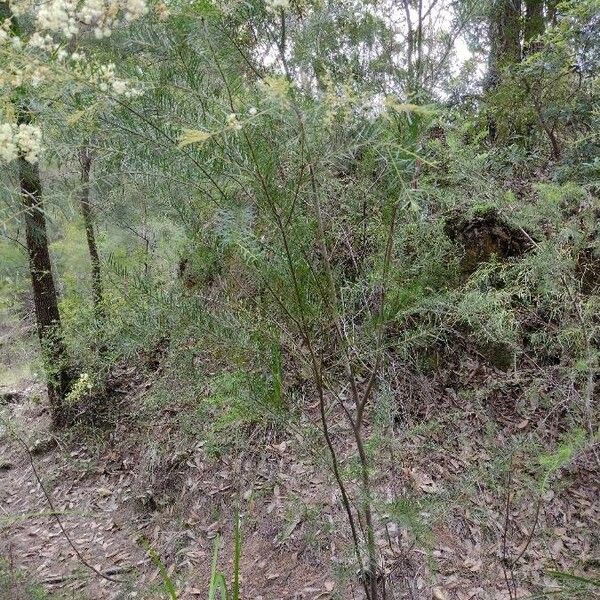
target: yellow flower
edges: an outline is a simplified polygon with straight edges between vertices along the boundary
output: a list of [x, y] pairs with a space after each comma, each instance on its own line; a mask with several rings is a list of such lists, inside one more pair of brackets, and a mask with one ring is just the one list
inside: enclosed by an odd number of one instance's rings
[[179, 138], [179, 142], [178, 147], [182, 148], [189, 145], [202, 143], [209, 139], [212, 134], [208, 132], [200, 130], [192, 129], [183, 129], [181, 134]]

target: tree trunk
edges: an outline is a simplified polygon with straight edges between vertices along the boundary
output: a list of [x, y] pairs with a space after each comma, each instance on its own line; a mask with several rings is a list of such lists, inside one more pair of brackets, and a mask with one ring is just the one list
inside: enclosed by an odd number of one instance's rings
[[95, 236], [92, 209], [90, 202], [90, 175], [92, 162], [92, 158], [88, 148], [82, 147], [79, 153], [79, 158], [81, 166], [81, 189], [80, 204], [86, 235], [88, 248], [91, 264], [92, 286], [92, 292], [94, 308], [96, 318], [101, 319], [105, 316], [102, 303], [103, 294], [101, 276], [101, 266]]
[[416, 35], [416, 48], [417, 52], [416, 67], [416, 80], [414, 86], [415, 91], [418, 95], [422, 88], [423, 76], [423, 4], [422, 0], [418, 0], [418, 10], [417, 15], [418, 21]]
[[524, 34], [524, 51], [528, 53], [534, 52], [537, 50], [535, 42], [536, 38], [544, 33], [545, 28], [544, 5], [544, 0], [525, 0], [525, 11]]
[[546, 7], [546, 12], [547, 22], [552, 25], [556, 25], [557, 15], [557, 5], [559, 0], [547, 0]]
[[521, 58], [521, 45], [520, 41], [521, 27], [521, 0], [495, 0], [492, 5], [489, 21], [489, 32], [490, 46], [488, 80], [486, 84], [486, 89], [491, 89], [499, 83], [502, 69], [512, 64], [519, 62]]
[[[51, 267], [45, 218], [42, 200], [42, 189], [38, 165], [27, 162], [22, 156], [18, 158], [20, 189], [25, 218], [26, 238], [38, 335], [41, 346], [47, 381], [47, 388], [53, 425], [59, 427], [66, 423], [66, 416], [63, 404], [63, 400], [68, 390], [70, 380], [58, 306], [58, 298]], [[24, 115], [20, 115], [19, 122], [26, 123], [29, 119]]]
[[406, 60], [407, 64], [406, 71], [406, 97], [409, 102], [411, 100], [414, 92], [414, 68], [413, 61], [414, 39], [414, 34], [412, 20], [410, 10], [410, 4], [409, 0], [403, 0], [407, 28], [406, 47]]
[[[53, 426], [60, 427], [66, 425], [67, 417], [63, 401], [69, 389], [71, 381], [66, 349], [63, 338], [58, 305], [58, 297], [52, 272], [43, 202], [42, 187], [38, 165], [30, 163], [21, 155], [17, 158], [21, 200], [24, 211], [27, 250], [35, 311], [37, 332], [41, 347], [43, 361], [46, 377], [47, 390]], [[15, 35], [19, 35], [19, 26], [7, 1], [0, 1], [0, 19], [10, 19], [10, 32]], [[17, 125], [30, 124], [30, 112], [26, 105], [19, 105], [17, 100]]]
[[[488, 30], [490, 46], [488, 61], [488, 71], [484, 86], [484, 91], [489, 92], [498, 86], [502, 77], [502, 72], [506, 67], [521, 61], [521, 0], [494, 0], [490, 9]], [[497, 138], [497, 124], [492, 114], [488, 116], [488, 139], [493, 143]]]

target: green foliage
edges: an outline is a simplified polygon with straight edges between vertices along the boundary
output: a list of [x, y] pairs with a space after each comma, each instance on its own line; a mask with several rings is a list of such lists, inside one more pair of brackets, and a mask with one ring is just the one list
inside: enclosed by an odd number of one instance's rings
[[167, 568], [162, 561], [155, 549], [151, 547], [149, 543], [145, 540], [141, 538], [140, 542], [145, 548], [149, 557], [158, 569], [163, 583], [164, 592], [170, 600], [177, 600], [178, 597], [175, 585], [169, 574]]
[[[89, 46], [98, 59], [117, 62], [121, 73], [139, 84], [144, 93], [126, 98], [82, 92], [39, 103], [49, 149], [43, 165], [46, 209], [53, 261], [59, 280], [62, 329], [70, 357], [80, 373], [64, 400], [79, 407], [95, 388], [102, 389], [128, 364], [135, 384], [151, 373], [151, 389], [134, 396], [140, 412], [171, 408], [181, 429], [216, 454], [243, 447], [252, 431], [305, 424], [321, 466], [334, 461], [323, 453], [313, 426], [315, 401], [322, 403], [325, 425], [339, 407], [351, 423], [354, 442], [342, 444], [343, 426], [332, 422], [333, 449], [353, 447], [338, 469], [339, 480], [362, 486], [351, 504], [369, 546], [368, 507], [408, 529], [419, 542], [427, 543], [433, 517], [419, 497], [381, 503], [369, 486], [381, 449], [395, 448], [392, 433], [399, 418], [397, 391], [390, 386], [399, 370], [459, 388], [464, 357], [505, 373], [535, 364], [535, 377], [527, 370], [521, 393], [551, 410], [566, 405], [568, 425], [575, 433], [554, 450], [541, 453], [539, 464], [545, 486], [583, 445], [579, 427], [590, 429], [599, 355], [600, 266], [598, 240], [598, 53], [591, 42], [598, 2], [563, 2], [561, 18], [547, 28], [521, 61], [503, 65], [500, 83], [468, 102], [459, 97], [471, 84], [458, 82], [449, 65], [456, 37], [481, 9], [472, 2], [454, 3], [438, 28], [435, 17], [408, 32], [408, 52], [398, 52], [396, 27], [378, 4], [296, 2], [275, 11], [253, 2], [222, 6], [203, 0], [191, 3], [171, 2], [131, 29]], [[98, 307], [92, 301], [91, 263], [77, 201], [83, 188], [75, 157], [82, 144], [94, 150], [91, 193], [94, 229], [101, 256], [102, 299]], [[19, 245], [0, 240], [0, 306], [15, 304], [25, 291], [26, 260]], [[208, 597], [238, 598], [241, 536], [236, 518], [233, 582], [230, 593], [218, 563], [221, 538], [215, 541]], [[19, 212], [14, 171], [2, 178], [8, 214]], [[176, 588], [156, 553], [148, 548], [169, 598], [176, 598]], [[442, 430], [441, 423], [429, 417], [402, 434]], [[1, 220], [8, 241], [22, 238], [17, 219]], [[479, 389], [476, 375], [464, 392], [477, 401], [497, 383]], [[359, 424], [355, 398], [373, 387]], [[466, 224], [460, 237], [449, 226], [456, 216]]]
[[428, 544], [431, 540], [431, 523], [425, 515], [429, 516], [428, 507], [421, 501], [405, 497], [386, 504], [385, 509], [391, 520], [407, 530], [419, 544]]
[[594, 182], [598, 180], [598, 161], [600, 146], [597, 134], [598, 124], [598, 55], [592, 38], [597, 28], [598, 4], [596, 0], [585, 0], [581, 2], [560, 2], [561, 17], [527, 47], [523, 60], [508, 66], [501, 83], [488, 94], [487, 102], [493, 119], [497, 123], [497, 138], [504, 143], [511, 142], [527, 149], [529, 157], [545, 146], [554, 160], [562, 162], [554, 174], [556, 179], [563, 182], [571, 179], [583, 182]]
[[582, 590], [600, 587], [600, 579], [596, 578], [586, 577], [573, 574], [561, 571], [552, 570], [548, 572], [550, 576], [563, 583], [569, 584], [575, 590], [580, 589]]
[[218, 534], [213, 545], [213, 554], [211, 566], [208, 595], [209, 600], [217, 600], [217, 594], [220, 594], [220, 600], [240, 600], [240, 564], [242, 553], [242, 545], [241, 520], [240, 515], [236, 513], [234, 522], [233, 573], [233, 578], [231, 586], [231, 591], [228, 591], [227, 581], [224, 573], [218, 570], [219, 551], [221, 543], [221, 538]]
[[563, 440], [552, 453], [541, 454], [539, 458], [539, 463], [543, 470], [542, 489], [546, 487], [551, 478], [562, 468], [568, 465], [576, 454], [587, 442], [587, 436], [583, 430], [577, 429], [565, 435]]

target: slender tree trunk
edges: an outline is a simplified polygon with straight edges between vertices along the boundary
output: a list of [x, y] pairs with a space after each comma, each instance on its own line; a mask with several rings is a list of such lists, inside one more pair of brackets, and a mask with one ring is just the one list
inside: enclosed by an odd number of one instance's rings
[[406, 53], [407, 69], [406, 78], [408, 83], [407, 86], [407, 99], [411, 99], [414, 89], [414, 72], [413, 57], [414, 37], [413, 26], [410, 11], [410, 5], [409, 0], [403, 0], [407, 28], [406, 47]]
[[546, 14], [547, 22], [552, 25], [556, 24], [557, 14], [557, 5], [559, 0], [547, 0], [546, 5]]
[[[30, 163], [22, 155], [17, 158], [21, 199], [25, 219], [26, 241], [36, 320], [37, 332], [40, 343], [46, 376], [47, 390], [53, 426], [60, 427], [66, 425], [67, 417], [63, 401], [70, 387], [71, 379], [66, 349], [64, 342], [58, 306], [58, 296], [53, 276], [48, 241], [45, 215], [43, 209], [42, 185], [38, 165]], [[10, 30], [12, 34], [19, 35], [19, 25], [7, 1], [0, 1], [0, 19], [10, 19]], [[16, 104], [18, 125], [30, 124], [31, 115], [26, 103], [21, 105], [17, 99]]]
[[[488, 72], [484, 85], [484, 89], [489, 92], [496, 88], [501, 81], [503, 69], [521, 60], [521, 0], [493, 0], [489, 15], [489, 25], [488, 29], [490, 45], [488, 61]], [[492, 115], [488, 115], [488, 138], [492, 143], [497, 139], [497, 124]]]
[[544, 116], [542, 103], [535, 94], [536, 93], [526, 81], [525, 85], [534, 105], [538, 121], [542, 129], [548, 137], [552, 151], [551, 155], [554, 160], [560, 160], [562, 152], [560, 144], [554, 130], [554, 127], [549, 124]]
[[537, 50], [535, 42], [536, 38], [544, 33], [545, 28], [544, 5], [544, 0], [525, 0], [525, 17], [523, 37], [524, 37], [524, 51], [528, 53], [534, 52]]
[[95, 236], [93, 215], [90, 200], [90, 176], [92, 161], [91, 153], [87, 147], [81, 147], [79, 154], [79, 158], [81, 166], [81, 187], [80, 206], [85, 229], [88, 248], [91, 264], [92, 286], [92, 294], [95, 314], [98, 319], [104, 318], [104, 312], [102, 303], [103, 295], [101, 276], [101, 266]]
[[[59, 427], [65, 425], [66, 417], [63, 400], [68, 390], [70, 380], [65, 347], [63, 339], [58, 304], [58, 297], [51, 267], [45, 216], [43, 211], [42, 188], [38, 165], [27, 162], [23, 157], [19, 157], [18, 162], [21, 197], [25, 216], [26, 238], [38, 335], [42, 350], [46, 372], [48, 396], [51, 410], [53, 426]], [[23, 114], [19, 116], [19, 123], [26, 123], [29, 119]]]
[[418, 16], [417, 14], [418, 21], [416, 35], [416, 48], [417, 52], [416, 69], [416, 73], [415, 90], [417, 94], [422, 90], [423, 72], [423, 4], [422, 0], [418, 0]]
[[490, 46], [488, 79], [485, 86], [490, 89], [496, 86], [500, 79], [502, 69], [512, 64], [519, 62], [521, 58], [521, 45], [520, 41], [521, 27], [521, 0], [495, 0], [492, 4], [489, 20], [489, 30]]

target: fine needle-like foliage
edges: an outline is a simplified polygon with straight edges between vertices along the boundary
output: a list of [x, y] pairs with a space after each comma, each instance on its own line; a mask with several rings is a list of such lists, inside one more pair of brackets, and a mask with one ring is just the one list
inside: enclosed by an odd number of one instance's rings
[[[598, 473], [598, 370], [600, 355], [600, 186], [598, 0], [352, 0], [325, 2], [314, 0], [0, 0], [0, 315], [0, 390], [10, 426], [24, 434], [43, 426], [53, 441], [47, 447], [31, 433], [31, 456], [49, 451], [79, 459], [78, 441], [103, 465], [73, 479], [97, 478], [94, 505], [106, 512], [128, 510], [124, 538], [153, 524], [146, 555], [116, 579], [79, 551], [92, 576], [141, 597], [191, 598], [205, 592], [209, 599], [275, 598], [521, 598], [528, 594], [576, 594], [596, 583], [590, 483]], [[35, 476], [47, 499], [65, 476]], [[286, 576], [266, 564], [288, 557]], [[16, 410], [36, 398], [38, 410]]]

